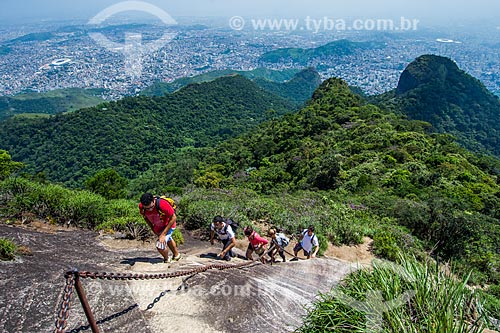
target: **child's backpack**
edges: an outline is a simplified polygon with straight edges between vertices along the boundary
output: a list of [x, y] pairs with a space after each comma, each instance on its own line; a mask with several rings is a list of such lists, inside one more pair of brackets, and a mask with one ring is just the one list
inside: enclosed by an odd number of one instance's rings
[[288, 246], [290, 241], [289, 238], [288, 238], [282, 233], [280, 233], [276, 236], [279, 236], [281, 240], [281, 246], [284, 247]]
[[173, 209], [175, 211], [177, 207], [174, 200], [172, 198], [164, 196], [156, 196], [156, 210], [160, 213], [158, 214], [162, 215], [166, 214], [160, 209], [160, 200], [164, 200], [168, 202]]

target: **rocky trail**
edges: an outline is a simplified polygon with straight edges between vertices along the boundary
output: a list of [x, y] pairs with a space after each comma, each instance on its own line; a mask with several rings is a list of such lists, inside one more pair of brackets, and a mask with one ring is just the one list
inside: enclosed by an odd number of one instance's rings
[[[312, 303], [319, 292], [327, 292], [347, 274], [356, 268], [357, 264], [331, 259], [318, 258], [313, 260], [262, 265], [257, 264], [242, 268], [225, 270], [211, 270], [191, 276], [157, 280], [134, 280], [126, 281], [81, 279], [96, 320], [103, 322], [99, 324], [100, 332], [240, 332], [244, 331], [261, 332], [291, 332], [299, 326], [308, 306]], [[156, 274], [188, 270], [212, 264], [235, 264], [245, 262], [237, 257], [228, 263], [215, 260], [210, 254], [215, 254], [220, 248], [200, 241], [185, 233], [186, 243], [180, 247], [183, 258], [178, 262], [165, 265], [151, 243], [112, 239], [90, 231], [70, 230], [63, 228], [30, 228], [0, 225], [0, 237], [9, 238], [31, 250], [32, 255], [18, 257], [14, 262], [0, 262], [0, 332], [54, 332], [57, 313], [61, 303], [65, 281], [63, 273], [73, 269], [92, 272]], [[90, 332], [81, 304], [74, 292], [66, 332]], [[246, 242], [242, 241], [236, 253], [244, 254], [243, 248]]]

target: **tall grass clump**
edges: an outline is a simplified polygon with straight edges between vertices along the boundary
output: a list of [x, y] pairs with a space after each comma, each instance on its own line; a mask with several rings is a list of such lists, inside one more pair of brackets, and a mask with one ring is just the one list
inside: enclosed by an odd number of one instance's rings
[[309, 310], [302, 327], [296, 330], [301, 333], [322, 332], [374, 332], [413, 333], [469, 333], [482, 332], [488, 322], [488, 318], [477, 295], [467, 287], [468, 276], [459, 278], [451, 272], [442, 270], [433, 262], [419, 263], [415, 258], [399, 257], [400, 265], [380, 261], [374, 264], [372, 269], [362, 269], [351, 274], [329, 293], [322, 294]]

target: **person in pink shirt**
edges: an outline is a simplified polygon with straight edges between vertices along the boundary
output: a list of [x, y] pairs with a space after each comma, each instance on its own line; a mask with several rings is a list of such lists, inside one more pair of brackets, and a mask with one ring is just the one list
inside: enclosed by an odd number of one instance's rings
[[265, 264], [266, 260], [264, 256], [266, 248], [268, 244], [268, 240], [262, 237], [255, 231], [254, 231], [252, 227], [248, 226], [244, 229], [244, 233], [247, 237], [249, 241], [249, 245], [246, 252], [246, 258], [249, 260], [253, 260], [252, 252], [253, 254], [254, 250], [256, 254], [259, 255], [261, 262]]

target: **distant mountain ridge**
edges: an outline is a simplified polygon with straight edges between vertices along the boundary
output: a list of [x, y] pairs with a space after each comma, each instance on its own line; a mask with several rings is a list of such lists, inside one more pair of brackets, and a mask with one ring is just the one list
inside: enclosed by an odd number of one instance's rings
[[345, 39], [341, 39], [316, 48], [305, 49], [301, 48], [282, 48], [268, 52], [262, 55], [259, 60], [260, 63], [274, 63], [291, 62], [305, 67], [311, 65], [310, 62], [315, 59], [320, 59], [333, 56], [346, 56], [352, 54], [358, 50], [363, 50], [375, 48], [380, 48], [384, 47], [384, 43], [370, 42], [355, 42]]
[[169, 83], [156, 83], [142, 91], [140, 95], [151, 96], [161, 96], [167, 93], [172, 93], [192, 83], [208, 82], [224, 76], [233, 75], [240, 75], [254, 81], [256, 84], [267, 91], [282, 97], [298, 105], [303, 105], [312, 95], [314, 91], [320, 84], [322, 80], [318, 72], [311, 68], [302, 70], [296, 69], [288, 69], [280, 71], [271, 70], [263, 68], [259, 68], [251, 71], [245, 71], [225, 70], [208, 72], [197, 76], [181, 78]]
[[280, 71], [272, 70], [264, 68], [259, 68], [249, 71], [242, 71], [229, 69], [212, 71], [198, 75], [189, 77], [185, 77], [177, 79], [172, 82], [156, 82], [149, 87], [142, 90], [139, 94], [146, 96], [162, 96], [167, 93], [172, 93], [192, 83], [199, 83], [212, 81], [221, 77], [235, 74], [240, 75], [248, 79], [253, 80], [258, 78], [281, 83], [292, 79], [301, 70], [297, 69], [287, 69]]

